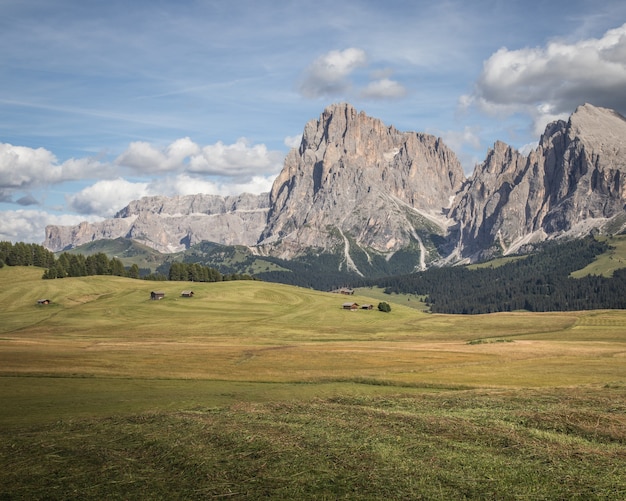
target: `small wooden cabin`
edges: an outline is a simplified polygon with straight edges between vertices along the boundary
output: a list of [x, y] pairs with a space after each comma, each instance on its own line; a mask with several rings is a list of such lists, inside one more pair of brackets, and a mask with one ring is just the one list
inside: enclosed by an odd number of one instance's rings
[[357, 310], [359, 307], [360, 306], [356, 303], [343, 303], [342, 308], [345, 310]]
[[164, 298], [165, 297], [165, 293], [161, 291], [152, 291], [151, 294], [151, 300], [159, 300]]
[[190, 290], [184, 290], [186, 291], [182, 291], [181, 294], [182, 297], [192, 297], [194, 296], [194, 292]]
[[37, 302], [38, 305], [49, 305], [51, 302], [51, 300], [47, 299], [39, 299]]

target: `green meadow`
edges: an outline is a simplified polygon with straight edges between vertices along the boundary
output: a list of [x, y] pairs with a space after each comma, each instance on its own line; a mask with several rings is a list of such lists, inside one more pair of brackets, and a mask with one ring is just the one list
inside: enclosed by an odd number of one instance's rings
[[[389, 296], [392, 312], [341, 309], [344, 302], [379, 304], [380, 291], [361, 289], [352, 297], [251, 280], [209, 283], [157, 282], [98, 276], [41, 281], [42, 269], [3, 267], [0, 278], [0, 500], [39, 499], [626, 499], [626, 312], [620, 310], [532, 314], [523, 312], [470, 316], [435, 315], [417, 309], [418, 298]], [[166, 293], [163, 300], [149, 300], [153, 289]], [[193, 290], [194, 298], [181, 297], [181, 290]]]

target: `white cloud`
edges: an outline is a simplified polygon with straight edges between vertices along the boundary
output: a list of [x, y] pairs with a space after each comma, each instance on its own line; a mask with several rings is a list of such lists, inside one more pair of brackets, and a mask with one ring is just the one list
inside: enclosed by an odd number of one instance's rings
[[288, 136], [284, 138], [284, 143], [287, 147], [292, 148], [296, 148], [300, 146], [302, 139], [302, 134], [298, 134], [300, 135], [292, 136]]
[[361, 96], [366, 98], [381, 99], [394, 99], [404, 97], [407, 93], [406, 88], [396, 81], [386, 78], [370, 82], [361, 92]]
[[250, 180], [244, 183], [230, 185], [222, 187], [221, 193], [224, 193], [232, 195], [237, 195], [243, 193], [259, 194], [270, 191], [275, 178], [274, 176], [253, 176]]
[[69, 208], [80, 214], [102, 217], [111, 217], [133, 200], [137, 200], [143, 197], [159, 195], [166, 196], [189, 195], [195, 194], [236, 195], [246, 192], [256, 194], [269, 191], [274, 180], [274, 175], [265, 176], [261, 175], [253, 176], [243, 182], [221, 182], [186, 173], [182, 173], [172, 177], [162, 177], [156, 178], [150, 182], [131, 182], [121, 178], [113, 180], [107, 180], [99, 181], [66, 198]]
[[60, 165], [54, 154], [43, 148], [32, 148], [12, 145], [7, 143], [0, 143], [0, 192], [8, 199], [14, 191], [28, 189], [32, 187], [64, 182], [94, 175], [102, 170], [102, 164], [92, 158], [70, 159]]
[[220, 141], [212, 145], [201, 147], [188, 138], [183, 138], [175, 141], [164, 149], [159, 149], [146, 142], [135, 142], [130, 144], [129, 148], [116, 159], [116, 164], [131, 168], [137, 172], [148, 174], [154, 174], [168, 172], [185, 172], [236, 178], [253, 176], [262, 173], [275, 173], [280, 170], [284, 156], [282, 152], [268, 150], [264, 144], [250, 145], [245, 138], [238, 139], [234, 144], [228, 145]]
[[484, 62], [484, 67], [473, 94], [461, 98], [461, 105], [475, 104], [487, 112], [510, 114], [518, 112], [529, 113], [535, 120], [535, 131], [541, 130], [549, 120], [569, 115], [577, 106], [587, 102], [596, 105], [615, 109], [622, 112], [626, 110], [626, 23], [620, 27], [607, 31], [600, 39], [589, 39], [570, 44], [558, 41], [551, 42], [544, 47], [524, 48], [517, 50], [500, 49]]
[[349, 48], [342, 51], [336, 50], [331, 51], [315, 59], [311, 65], [305, 70], [303, 78], [300, 84], [299, 89], [303, 96], [310, 98], [314, 98], [328, 96], [336, 96], [350, 89], [351, 85], [348, 76], [356, 69], [365, 65], [367, 59], [364, 51], [357, 48]]
[[280, 170], [284, 157], [282, 153], [269, 151], [264, 144], [250, 145], [245, 138], [239, 138], [235, 144], [226, 145], [220, 141], [213, 145], [203, 147], [199, 154], [193, 156], [189, 162], [189, 172], [200, 173], [207, 175], [213, 175], [233, 177], [248, 177], [264, 173], [275, 173]]
[[137, 183], [133, 183], [121, 178], [114, 180], [103, 180], [85, 188], [75, 194], [67, 197], [67, 202], [70, 207], [80, 214], [93, 214], [104, 217], [110, 217], [129, 203], [129, 202], [150, 194], [148, 190], [148, 183], [143, 182]]
[[175, 141], [165, 148], [161, 150], [156, 148], [149, 143], [145, 142], [134, 142], [130, 144], [127, 150], [116, 159], [116, 164], [126, 166], [140, 172], [151, 173], [175, 171], [184, 169], [184, 165], [186, 160], [200, 151], [199, 146], [193, 142], [190, 138], [186, 137]]
[[535, 136], [539, 136], [544, 133], [545, 129], [548, 124], [557, 120], [567, 120], [571, 112], [564, 112], [558, 113], [554, 111], [555, 107], [547, 102], [538, 106], [534, 110], [529, 108], [528, 112], [531, 116], [533, 120], [533, 133]]
[[481, 141], [480, 137], [481, 129], [477, 126], [467, 126], [462, 130], [451, 130], [438, 133], [443, 139], [445, 144], [456, 153], [458, 158], [462, 165], [465, 173], [470, 175], [474, 168], [481, 160], [478, 155], [478, 151], [481, 147]]
[[71, 226], [76, 225], [83, 221], [94, 222], [103, 219], [98, 217], [88, 217], [76, 215], [56, 215], [48, 213], [44, 211], [28, 210], [18, 210], [14, 211], [2, 211], [2, 224], [0, 227], [0, 241], [5, 241], [37, 243], [41, 244], [45, 238], [45, 227], [48, 225], [56, 225]]
[[538, 147], [538, 141], [533, 141], [535, 142], [528, 143], [521, 146], [518, 151], [523, 155], [527, 156], [534, 150]]
[[161, 195], [168, 196], [201, 194], [221, 194], [219, 190], [219, 185], [213, 181], [193, 176], [184, 173], [171, 177], [158, 178], [149, 183], [148, 190], [151, 195]]

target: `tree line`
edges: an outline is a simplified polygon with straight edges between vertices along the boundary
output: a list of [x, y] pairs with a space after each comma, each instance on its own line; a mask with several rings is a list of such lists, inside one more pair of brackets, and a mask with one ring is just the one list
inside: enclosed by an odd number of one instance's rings
[[171, 281], [213, 282], [236, 280], [255, 280], [254, 277], [248, 274], [237, 273], [223, 274], [216, 269], [196, 263], [172, 262], [169, 267], [168, 278]]
[[40, 245], [21, 242], [14, 243], [3, 240], [0, 244], [0, 267], [5, 265], [12, 266], [35, 266], [44, 268], [48, 268], [55, 260], [55, 254]]
[[201, 282], [213, 282], [235, 280], [251, 280], [256, 279], [248, 274], [233, 273], [223, 274], [213, 268], [195, 263], [187, 263], [175, 262], [170, 264], [169, 268], [166, 272], [146, 273], [135, 264], [125, 267], [121, 260], [115, 257], [109, 258], [106, 254], [101, 252], [86, 256], [82, 254], [62, 252], [57, 258], [53, 252], [40, 245], [20, 242], [14, 243], [3, 241], [0, 245], [0, 266], [36, 266], [46, 269], [42, 276], [43, 279], [57, 279], [69, 277], [77, 277], [97, 275], [107, 275], [149, 280], [192, 281]]
[[595, 240], [592, 236], [583, 239], [560, 243], [548, 243], [538, 252], [500, 266], [471, 269], [464, 267], [433, 268], [423, 272], [373, 281], [368, 284], [383, 287], [387, 293], [406, 293], [424, 296], [433, 313], [476, 314], [520, 310], [537, 312], [600, 309], [626, 309], [626, 269], [616, 270], [610, 278], [593, 275], [580, 278], [571, 278], [569, 274], [590, 264], [596, 257], [609, 249], [608, 244]]

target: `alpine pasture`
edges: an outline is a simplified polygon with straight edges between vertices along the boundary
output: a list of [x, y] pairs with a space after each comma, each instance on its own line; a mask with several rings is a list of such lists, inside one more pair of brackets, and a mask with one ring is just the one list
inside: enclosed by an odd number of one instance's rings
[[[346, 296], [257, 281], [205, 283], [143, 281], [109, 276], [41, 280], [42, 268], [6, 267], [0, 269], [0, 436], [0, 499], [624, 499], [626, 494], [626, 312], [617, 310], [536, 314], [522, 312], [473, 316], [433, 315], [391, 300], [392, 312], [341, 309], [344, 301], [376, 305], [379, 300], [363, 295]], [[166, 294], [161, 300], [149, 299], [155, 289]], [[182, 290], [193, 290], [193, 297], [181, 297]]]

